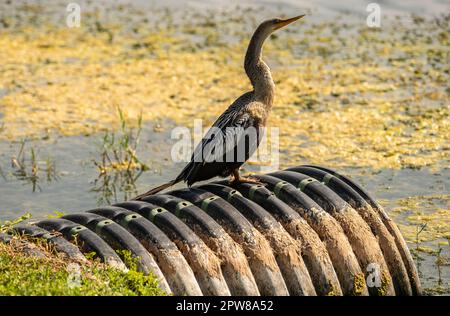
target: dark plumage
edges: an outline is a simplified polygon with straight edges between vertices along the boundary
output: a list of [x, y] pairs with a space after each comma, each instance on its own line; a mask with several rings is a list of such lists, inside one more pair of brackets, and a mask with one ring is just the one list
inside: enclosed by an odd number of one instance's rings
[[265, 127], [267, 118], [273, 103], [274, 91], [275, 86], [269, 68], [261, 58], [262, 47], [264, 42], [272, 32], [297, 20], [304, 16], [300, 16], [285, 20], [275, 19], [266, 21], [259, 25], [251, 39], [246, 53], [244, 67], [254, 89], [240, 96], [215, 122], [195, 150], [191, 160], [175, 179], [134, 198], [138, 200], [163, 190], [183, 180], [189, 186], [198, 181], [207, 180], [216, 176], [225, 177], [233, 175], [233, 182], [257, 182], [255, 179], [239, 177], [239, 168], [256, 150], [263, 136], [260, 128]]

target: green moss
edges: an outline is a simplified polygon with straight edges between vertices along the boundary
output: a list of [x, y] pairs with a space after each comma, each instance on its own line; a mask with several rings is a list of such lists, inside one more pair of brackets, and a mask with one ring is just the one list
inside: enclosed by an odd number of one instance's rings
[[355, 275], [354, 282], [354, 286], [353, 295], [358, 296], [360, 296], [366, 286], [364, 275], [361, 273], [362, 274]]
[[25, 295], [29, 296], [54, 295], [66, 295], [75, 296], [84, 295], [88, 296], [97, 295], [108, 295], [153, 296], [166, 294], [158, 286], [156, 279], [152, 276], [147, 276], [131, 268], [128, 272], [122, 272], [94, 261], [88, 265], [80, 265], [52, 256], [45, 258], [39, 258], [29, 257], [15, 250], [10, 246], [0, 244], [0, 295]]
[[331, 290], [325, 295], [328, 296], [338, 296], [341, 294], [338, 294], [338, 293], [334, 287], [333, 286], [332, 290]]
[[389, 279], [385, 273], [383, 273], [381, 279], [381, 286], [378, 288], [377, 289], [378, 296], [386, 296], [387, 294], [387, 289], [390, 283], [390, 277]]

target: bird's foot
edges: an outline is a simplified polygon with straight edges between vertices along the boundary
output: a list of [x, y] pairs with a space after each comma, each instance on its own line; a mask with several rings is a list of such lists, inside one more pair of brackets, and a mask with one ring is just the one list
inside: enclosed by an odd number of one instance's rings
[[262, 182], [258, 179], [250, 176], [246, 177], [243, 177], [235, 178], [229, 181], [230, 185], [234, 185], [240, 183], [246, 183], [263, 185], [265, 186], [266, 184]]

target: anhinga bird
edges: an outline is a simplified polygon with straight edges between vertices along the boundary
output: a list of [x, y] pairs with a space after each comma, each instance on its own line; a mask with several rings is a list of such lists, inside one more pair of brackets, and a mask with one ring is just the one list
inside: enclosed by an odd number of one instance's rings
[[[232, 103], [229, 107], [216, 121], [203, 138], [201, 142], [196, 148], [188, 164], [174, 180], [159, 186], [134, 198], [138, 200], [163, 190], [183, 180], [189, 186], [198, 181], [207, 180], [216, 176], [226, 177], [233, 175], [232, 183], [239, 182], [260, 183], [255, 179], [239, 176], [239, 168], [256, 150], [262, 137], [261, 129], [265, 127], [267, 118], [273, 104], [275, 86], [271, 74], [270, 69], [262, 59], [262, 45], [271, 33], [305, 16], [301, 15], [288, 19], [273, 19], [265, 21], [258, 26], [251, 39], [246, 53], [244, 67], [253, 87], [253, 91], [245, 93]], [[249, 133], [250, 129], [254, 133]]]

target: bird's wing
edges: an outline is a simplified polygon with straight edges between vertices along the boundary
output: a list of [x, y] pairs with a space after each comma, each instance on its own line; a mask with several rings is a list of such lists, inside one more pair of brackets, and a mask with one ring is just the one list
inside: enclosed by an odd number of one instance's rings
[[202, 165], [203, 164], [216, 161], [224, 161], [226, 153], [234, 153], [235, 148], [240, 144], [247, 129], [249, 127], [253, 125], [253, 119], [248, 113], [240, 112], [235, 114], [233, 118], [228, 121], [226, 125], [222, 126], [222, 128], [216, 128], [211, 138], [204, 143], [206, 144], [202, 147], [203, 155]]
[[205, 154], [205, 148], [220, 148], [225, 142], [226, 146], [225, 152], [232, 147], [233, 141], [229, 140], [233, 138], [237, 138], [236, 131], [232, 134], [232, 129], [227, 129], [227, 127], [242, 127], [242, 131], [249, 123], [250, 116], [242, 111], [244, 105], [250, 103], [252, 96], [252, 92], [248, 92], [236, 100], [226, 111], [221, 114], [196, 147], [191, 157], [191, 161], [185, 167], [177, 178], [185, 180], [197, 173], [200, 167], [209, 161], [210, 162], [223, 157], [223, 151], [221, 156], [219, 152], [210, 152]]
[[249, 103], [253, 94], [249, 92], [239, 98], [224, 111], [214, 123], [204, 136], [201, 141], [196, 147], [193, 154], [192, 153], [191, 161], [198, 162], [205, 162], [205, 158], [204, 152], [206, 147], [216, 147], [223, 143], [226, 137], [232, 137], [230, 133], [226, 133], [228, 127], [238, 127], [240, 123], [243, 127], [248, 117], [244, 116], [242, 110], [245, 104]]

